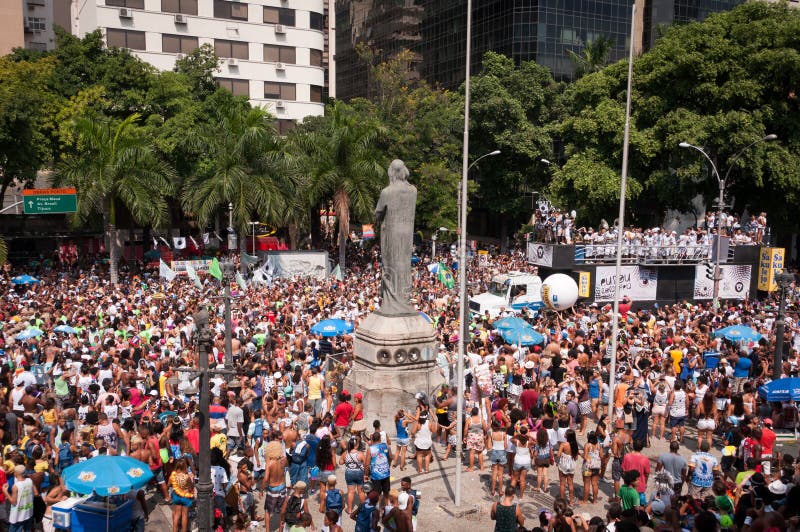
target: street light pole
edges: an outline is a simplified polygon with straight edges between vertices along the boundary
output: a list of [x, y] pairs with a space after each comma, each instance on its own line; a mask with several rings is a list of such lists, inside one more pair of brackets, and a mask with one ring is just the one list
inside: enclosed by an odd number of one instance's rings
[[624, 224], [625, 204], [626, 200], [630, 129], [632, 97], [632, 84], [634, 53], [634, 43], [636, 12], [636, 5], [632, 4], [628, 68], [627, 90], [621, 173], [619, 208], [617, 234], [612, 324], [611, 353], [609, 368], [609, 401], [608, 414], [610, 427], [614, 428], [614, 390], [616, 375], [616, 362], [618, 346], [619, 326], [619, 309], [620, 295], [619, 291]]
[[713, 175], [718, 181], [719, 190], [717, 216], [717, 236], [715, 246], [715, 265], [714, 274], [713, 297], [712, 304], [714, 308], [718, 308], [719, 304], [719, 289], [721, 278], [721, 265], [722, 212], [724, 207], [724, 195], [728, 179], [736, 161], [744, 152], [758, 143], [770, 141], [778, 139], [776, 134], [769, 134], [751, 143], [743, 148], [732, 157], [724, 178], [720, 176], [719, 172], [713, 160], [703, 148], [686, 142], [679, 143], [679, 147], [684, 148], [691, 148], [701, 153], [707, 160], [711, 166]]
[[785, 326], [785, 312], [787, 291], [791, 286], [794, 281], [794, 274], [784, 272], [775, 274], [776, 282], [779, 287], [779, 298], [780, 296], [778, 315], [776, 321], [776, 337], [774, 355], [772, 378], [774, 380], [780, 379], [782, 371], [782, 362]]
[[232, 328], [231, 305], [231, 300], [230, 283], [235, 270], [235, 265], [229, 261], [222, 264], [223, 274], [223, 282], [224, 286], [223, 290], [225, 330], [225, 352], [224, 361], [225, 369], [232, 369], [233, 365], [232, 352]]
[[206, 310], [201, 310], [194, 315], [198, 338], [199, 394], [200, 434], [199, 438], [198, 469], [199, 478], [197, 486], [197, 516], [199, 532], [212, 532], [213, 506], [211, 502], [213, 489], [210, 472], [210, 422], [209, 411], [210, 407], [209, 372], [209, 365], [208, 358], [210, 350], [211, 339], [208, 327], [208, 314]]

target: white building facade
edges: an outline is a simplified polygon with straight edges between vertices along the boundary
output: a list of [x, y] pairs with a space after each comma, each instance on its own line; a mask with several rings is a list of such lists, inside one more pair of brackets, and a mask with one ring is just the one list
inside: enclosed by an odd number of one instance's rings
[[78, 4], [73, 0], [72, 31], [81, 37], [97, 28], [102, 30], [108, 46], [128, 48], [137, 56], [161, 70], [172, 70], [178, 58], [204, 44], [210, 44], [222, 61], [216, 76], [219, 84], [237, 95], [247, 96], [252, 104], [264, 107], [278, 119], [279, 132], [284, 133], [305, 116], [324, 114], [323, 96], [325, 80], [324, 64], [326, 27], [325, 0], [250, 0], [239, 2], [224, 0], [87, 0]]

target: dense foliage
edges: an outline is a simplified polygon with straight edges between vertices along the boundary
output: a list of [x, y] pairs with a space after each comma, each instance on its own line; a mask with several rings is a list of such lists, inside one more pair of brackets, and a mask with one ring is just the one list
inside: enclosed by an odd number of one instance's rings
[[[146, 226], [207, 225], [225, 214], [232, 203], [235, 228], [242, 233], [252, 219], [273, 224], [296, 246], [307, 237], [320, 245], [319, 210], [338, 211], [342, 244], [352, 223], [368, 223], [389, 162], [395, 158], [404, 159], [419, 190], [418, 229], [428, 236], [436, 227], [456, 228], [463, 117], [463, 92], [449, 92], [417, 80], [413, 73], [414, 55], [404, 52], [384, 64], [365, 64], [373, 99], [329, 103], [325, 117], [309, 118], [284, 139], [276, 134], [269, 114], [217, 87], [212, 79], [219, 61], [207, 44], [179, 61], [174, 71], [161, 73], [124, 50], [105, 49], [99, 30], [81, 39], [59, 32], [57, 50], [47, 53], [20, 50], [0, 59], [0, 199], [14, 179], [30, 184], [39, 169], [56, 168], [59, 182], [76, 185], [82, 197], [78, 223], [114, 225], [115, 207], [124, 208], [134, 220]], [[628, 211], [637, 223], [658, 223], [667, 208], [687, 210], [697, 193], [713, 199], [716, 185], [705, 160], [695, 151], [678, 148], [682, 141], [705, 147], [724, 175], [735, 152], [769, 133], [777, 134], [780, 141], [755, 145], [734, 162], [727, 199], [737, 212], [768, 210], [771, 225], [795, 231], [800, 227], [789, 210], [800, 198], [800, 102], [796, 93], [800, 80], [800, 12], [785, 5], [754, 2], [698, 22], [669, 28], [651, 51], [635, 60]], [[578, 212], [578, 225], [594, 225], [600, 217], [614, 219], [619, 190], [627, 67], [625, 61], [605, 66], [607, 42], [597, 42], [572, 58], [581, 66], [581, 78], [570, 84], [556, 83], [548, 71], [531, 61], [517, 65], [501, 55], [488, 53], [472, 83], [470, 160], [499, 148], [501, 155], [484, 159], [471, 170], [470, 207], [491, 223], [469, 225], [477, 232], [510, 235], [530, 214], [531, 200], [544, 193], [558, 205]], [[130, 157], [144, 157], [148, 166], [132, 162]]]

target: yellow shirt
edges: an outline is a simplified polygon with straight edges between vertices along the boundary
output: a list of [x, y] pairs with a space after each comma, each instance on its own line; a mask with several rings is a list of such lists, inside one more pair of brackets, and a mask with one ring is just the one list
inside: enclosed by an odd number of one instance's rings
[[162, 373], [159, 378], [159, 384], [158, 382], [160, 396], [162, 397], [166, 397], [165, 384], [167, 379], [166, 374]]
[[322, 376], [318, 375], [311, 375], [308, 380], [308, 399], [311, 400], [321, 399], [321, 392], [323, 380]]
[[49, 425], [53, 425], [56, 423], [57, 417], [55, 409], [45, 410], [42, 413], [42, 417], [45, 424]]
[[672, 360], [674, 370], [677, 376], [681, 371], [680, 363], [683, 357], [683, 352], [679, 349], [673, 349], [669, 351], [669, 353]]

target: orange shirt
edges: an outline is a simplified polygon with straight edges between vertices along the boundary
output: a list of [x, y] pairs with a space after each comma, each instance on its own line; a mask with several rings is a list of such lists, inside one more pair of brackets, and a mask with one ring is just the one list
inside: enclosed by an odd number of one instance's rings
[[620, 382], [615, 386], [614, 400], [614, 404], [616, 408], [621, 408], [625, 406], [626, 400], [627, 392], [630, 386], [624, 382]]

